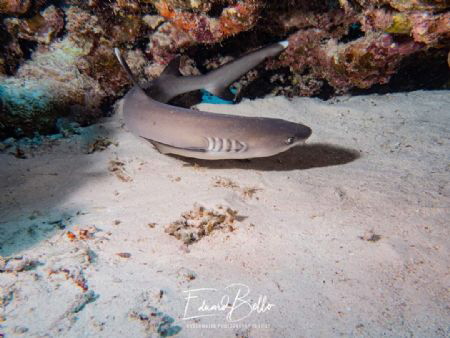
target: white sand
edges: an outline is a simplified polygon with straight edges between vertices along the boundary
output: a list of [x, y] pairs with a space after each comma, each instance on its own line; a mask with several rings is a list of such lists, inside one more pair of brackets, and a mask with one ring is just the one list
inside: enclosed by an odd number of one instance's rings
[[[159, 154], [146, 142], [125, 131], [117, 117], [88, 128], [90, 136], [75, 136], [50, 149], [41, 149], [26, 160], [0, 154], [0, 255], [11, 258], [0, 274], [0, 332], [6, 336], [141, 337], [167, 332], [183, 337], [230, 337], [236, 334], [246, 337], [389, 336], [448, 336], [450, 332], [450, 210], [450, 96], [448, 91], [420, 92], [379, 96], [342, 97], [326, 102], [315, 99], [297, 98], [292, 101], [279, 97], [244, 102], [235, 106], [202, 105], [202, 110], [279, 117], [308, 124], [314, 131], [307, 145], [273, 158], [223, 162], [187, 161]], [[229, 206], [247, 218], [237, 224], [234, 232], [217, 231], [184, 249], [179, 240], [164, 233], [164, 226], [178, 219], [180, 214], [193, 208], [194, 203], [212, 206], [220, 204]], [[198, 311], [199, 303], [216, 304], [227, 293], [232, 304], [238, 288], [223, 289], [234, 283], [246, 284], [251, 290], [245, 301], [257, 302], [260, 295], [275, 306], [232, 323], [227, 320], [230, 311]], [[83, 153], [86, 143], [99, 135], [107, 135], [120, 144], [89, 155]], [[195, 320], [183, 320], [186, 304], [186, 290], [214, 287], [217, 291], [192, 291], [187, 316], [210, 314], [215, 315]], [[130, 181], [124, 182], [107, 169], [111, 160], [122, 161]], [[91, 238], [70, 241], [67, 231], [78, 235], [81, 228], [92, 232]], [[238, 319], [249, 314], [244, 302], [228, 319]], [[219, 178], [232, 180], [236, 187], [214, 187]], [[245, 190], [259, 188], [253, 196], [245, 196]], [[27, 259], [32, 266], [20, 272]], [[131, 257], [121, 257], [116, 253], [130, 253]], [[207, 323], [211, 328], [194, 328]]]

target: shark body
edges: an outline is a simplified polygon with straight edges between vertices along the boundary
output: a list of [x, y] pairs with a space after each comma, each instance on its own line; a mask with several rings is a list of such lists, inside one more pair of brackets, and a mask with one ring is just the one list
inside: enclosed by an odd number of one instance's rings
[[232, 159], [241, 159], [272, 156], [287, 150], [304, 142], [311, 135], [311, 129], [305, 125], [275, 118], [250, 117], [219, 114], [183, 108], [167, 104], [171, 99], [180, 94], [199, 89], [205, 89], [217, 96], [228, 99], [233, 98], [227, 87], [241, 76], [267, 58], [278, 54], [287, 46], [287, 42], [280, 42], [259, 49], [204, 75], [183, 77], [179, 72], [179, 57], [172, 61], [159, 78], [141, 88], [117, 49], [115, 51], [120, 62], [135, 84], [123, 99], [123, 112], [125, 123], [131, 132], [150, 141], [162, 153], [209, 160]]

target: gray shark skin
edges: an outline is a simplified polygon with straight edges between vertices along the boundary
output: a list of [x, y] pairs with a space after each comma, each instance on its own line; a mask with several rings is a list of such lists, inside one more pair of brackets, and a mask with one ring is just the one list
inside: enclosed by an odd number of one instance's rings
[[177, 95], [197, 89], [205, 89], [218, 96], [228, 98], [232, 95], [227, 90], [230, 84], [268, 57], [277, 56], [287, 45], [287, 40], [264, 47], [248, 54], [205, 75], [184, 77], [179, 75], [179, 57], [172, 61], [158, 79], [149, 83], [144, 89], [140, 87], [120, 54], [119, 50], [115, 49], [116, 56], [135, 85], [124, 97], [122, 106], [125, 124], [131, 132], [150, 141], [161, 153], [208, 160], [241, 159], [272, 156], [285, 151], [304, 142], [311, 134], [311, 129], [304, 125], [274, 118], [236, 116], [227, 114], [218, 114], [173, 106], [165, 103]]

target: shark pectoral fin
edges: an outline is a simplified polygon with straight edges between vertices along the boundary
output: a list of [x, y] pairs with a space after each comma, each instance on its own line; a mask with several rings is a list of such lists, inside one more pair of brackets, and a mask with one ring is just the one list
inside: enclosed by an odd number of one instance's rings
[[149, 140], [148, 140], [159, 152], [163, 154], [167, 154], [170, 153], [169, 149], [166, 148], [166, 145], [160, 143], [155, 141]]
[[172, 59], [161, 74], [159, 78], [168, 77], [177, 77], [182, 76], [182, 75], [179, 70], [181, 60], [181, 56], [177, 55], [174, 59]]
[[206, 152], [207, 150], [203, 148], [191, 147], [179, 147], [173, 146], [159, 142], [152, 140], [147, 139], [160, 153], [165, 154], [182, 154], [185, 152], [195, 152], [197, 153]]

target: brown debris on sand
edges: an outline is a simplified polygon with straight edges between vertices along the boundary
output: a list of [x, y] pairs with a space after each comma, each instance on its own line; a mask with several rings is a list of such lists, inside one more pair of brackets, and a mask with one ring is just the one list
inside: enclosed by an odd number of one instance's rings
[[117, 160], [111, 160], [107, 169], [111, 172], [120, 180], [124, 182], [128, 182], [132, 181], [132, 177], [128, 175], [125, 170], [125, 163]]
[[118, 143], [109, 139], [110, 138], [96, 138], [93, 143], [89, 145], [87, 150], [86, 151], [87, 154], [91, 154], [98, 151], [103, 151], [107, 149], [110, 145], [118, 146]]
[[39, 264], [39, 261], [28, 257], [22, 256], [5, 258], [1, 256], [0, 257], [0, 273], [5, 272], [11, 273], [12, 272], [19, 272], [26, 271], [32, 269]]
[[70, 241], [85, 240], [93, 239], [95, 233], [99, 231], [98, 230], [95, 226], [90, 226], [86, 228], [82, 228], [74, 227], [73, 231], [67, 231], [66, 235], [67, 237]]
[[359, 239], [370, 242], [378, 242], [382, 237], [381, 235], [377, 234], [372, 231], [370, 231], [368, 232], [362, 236], [359, 236]]
[[194, 243], [200, 240], [202, 237], [210, 235], [213, 231], [220, 230], [231, 232], [235, 230], [235, 221], [239, 219], [238, 212], [228, 207], [225, 207], [220, 205], [212, 209], [208, 209], [199, 205], [194, 205], [193, 210], [183, 213], [180, 219], [171, 223], [165, 227], [165, 232], [177, 238], [187, 245]]
[[237, 192], [241, 195], [243, 199], [252, 199], [257, 192], [262, 190], [262, 189], [255, 187], [251, 186], [241, 187], [235, 182], [228, 178], [224, 177], [214, 177], [213, 180], [213, 185], [214, 187], [218, 187], [225, 188], [233, 190]]
[[74, 267], [66, 268], [61, 267], [57, 269], [50, 269], [48, 273], [48, 275], [62, 274], [65, 276], [66, 280], [68, 280], [72, 281], [75, 285], [79, 287], [85, 292], [89, 290], [88, 283], [83, 271], [83, 269], [78, 267]]

